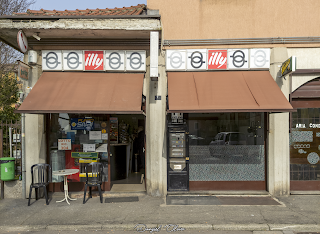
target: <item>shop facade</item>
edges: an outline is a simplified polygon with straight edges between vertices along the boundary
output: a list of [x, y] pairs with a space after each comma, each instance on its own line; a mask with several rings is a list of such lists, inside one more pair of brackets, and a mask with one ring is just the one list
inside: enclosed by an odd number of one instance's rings
[[[146, 191], [150, 194], [160, 194], [158, 178], [162, 171], [149, 161], [161, 156], [156, 155], [157, 149], [150, 153], [154, 145], [149, 139], [158, 138], [150, 129], [165, 122], [157, 120], [162, 117], [154, 97], [154, 85], [150, 79], [158, 79], [159, 73], [153, 63], [158, 60], [160, 21], [158, 15], [147, 15], [145, 4], [134, 7], [119, 9], [108, 9], [117, 16], [105, 14], [103, 10], [96, 14], [78, 11], [71, 16], [57, 11], [48, 16], [46, 11], [29, 11], [24, 14], [3, 17], [3, 29], [11, 36], [19, 32], [24, 33], [29, 46], [23, 61], [31, 66], [29, 79], [24, 81], [25, 97], [18, 111], [22, 113], [25, 124], [25, 172], [23, 176], [26, 195], [31, 181], [30, 166], [36, 163], [50, 163], [52, 170], [79, 169], [79, 173], [68, 177], [70, 191], [84, 191], [84, 166], [91, 162], [102, 162], [104, 166], [104, 191], [111, 191], [113, 186], [118, 192]], [[63, 191], [62, 178], [54, 176], [49, 188], [51, 192]], [[4, 40], [14, 48], [19, 48], [16, 42], [8, 37]], [[36, 19], [29, 24], [21, 26], [25, 19]], [[161, 82], [154, 82], [163, 89], [157, 96], [166, 91], [160, 86]], [[156, 75], [150, 75], [150, 70], [156, 70]], [[150, 102], [150, 94], [153, 98]]]
[[[316, 131], [317, 110], [298, 110], [311, 104], [310, 97], [315, 105], [317, 96], [295, 97], [299, 89], [318, 77], [319, 64], [317, 58], [320, 42], [318, 36], [319, 32], [308, 26], [318, 20], [316, 14], [308, 10], [308, 6], [298, 1], [292, 4], [287, 1], [280, 2], [272, 0], [261, 2], [246, 2], [232, 1], [227, 3], [216, 1], [160, 1], [148, 0], [148, 8], [159, 11], [163, 28], [163, 49], [166, 53], [166, 73], [168, 80], [168, 156], [167, 174], [177, 176], [181, 169], [181, 182], [173, 183], [168, 179], [168, 191], [195, 190], [227, 191], [242, 190], [244, 194], [256, 191], [264, 191], [272, 195], [280, 196], [296, 193], [319, 193], [318, 180], [318, 159]], [[241, 95], [237, 97], [236, 93], [244, 87], [238, 82], [255, 72], [257, 80], [265, 72], [272, 78], [277, 87], [272, 90], [280, 90], [286, 101], [294, 109], [288, 110], [269, 110], [275, 107], [269, 104], [265, 111], [242, 106], [246, 103]], [[180, 144], [179, 129], [170, 136], [170, 131], [175, 128], [170, 124], [176, 122], [179, 118], [187, 136], [186, 160], [182, 161], [170, 156], [174, 152], [185, 153], [173, 149], [177, 147], [184, 148], [185, 144]], [[268, 59], [268, 69], [251, 68], [251, 62], [257, 59], [249, 50], [270, 49], [270, 55], [260, 54], [258, 60]], [[281, 76], [281, 66], [292, 56], [297, 57], [296, 71], [289, 75]], [[233, 59], [237, 60], [236, 64], [227, 62], [227, 67], [220, 70], [217, 67], [223, 64], [223, 57], [229, 57], [229, 50], [232, 50]], [[293, 27], [283, 27], [283, 22], [288, 22], [287, 19], [297, 19]], [[214, 56], [212, 50], [228, 51], [226, 56]], [[308, 134], [313, 136], [302, 140], [296, 136], [306, 136], [302, 134]], [[274, 97], [274, 91], [268, 90], [266, 97]], [[310, 149], [297, 149], [309, 143]], [[247, 82], [246, 87], [254, 91], [251, 83]], [[211, 68], [213, 60], [218, 65], [215, 69]], [[257, 104], [263, 100], [256, 99], [254, 92], [252, 94]], [[232, 81], [229, 77], [239, 78], [236, 82]], [[318, 6], [317, 2], [311, 2], [313, 7]], [[172, 137], [176, 143], [170, 145]], [[259, 83], [261, 90], [266, 86]], [[308, 130], [310, 123], [315, 127]], [[248, 67], [242, 67], [247, 61]], [[304, 130], [309, 133], [297, 133]], [[282, 9], [280, 14], [274, 13]], [[242, 51], [235, 55], [234, 51]], [[257, 158], [262, 159], [257, 164]], [[314, 146], [310, 143], [313, 138]], [[235, 74], [243, 72], [241, 76]], [[299, 126], [306, 126], [305, 130]], [[249, 53], [244, 53], [248, 49]]]
[[[195, 191], [207, 190], [216, 191], [232, 191], [236, 190], [262, 192], [267, 191], [267, 180], [268, 132], [269, 114], [277, 112], [290, 112], [294, 110], [270, 74], [270, 49], [260, 48], [253, 49], [238, 49], [166, 50], [167, 60], [166, 64], [168, 79], [168, 122], [170, 126], [185, 125], [186, 140], [173, 139], [176, 133], [168, 131], [169, 136], [168, 167], [168, 191], [180, 191], [184, 190]], [[187, 173], [188, 185], [183, 188], [178, 186], [173, 177], [178, 178], [179, 170], [185, 167]], [[179, 166], [177, 158], [185, 153], [181, 150], [179, 156], [179, 143], [186, 141], [186, 160]]]
[[[320, 65], [318, 60], [320, 41], [308, 27], [297, 25], [295, 30], [287, 28], [279, 34], [279, 27], [268, 22], [275, 15], [273, 10], [260, 4], [226, 5], [218, 3], [214, 6], [206, 1], [185, 3], [185, 0], [167, 1], [148, 0], [148, 9], [144, 8], [146, 15], [91, 18], [81, 17], [77, 20], [59, 15], [54, 16], [55, 22], [48, 23], [46, 17], [39, 19], [29, 15], [14, 16], [3, 18], [1, 38], [10, 44], [9, 33], [14, 38], [21, 28], [26, 35], [31, 49], [36, 52], [37, 63], [31, 64], [29, 80], [24, 83], [27, 96], [18, 111], [25, 113], [26, 167], [26, 185], [30, 184], [29, 168], [36, 163], [49, 161], [56, 171], [64, 166], [80, 169], [79, 175], [70, 176], [70, 191], [82, 191], [83, 185], [80, 168], [91, 160], [99, 160], [105, 164], [105, 176], [104, 191], [110, 191], [118, 180], [127, 179], [130, 173], [139, 171], [137, 179], [144, 182], [144, 189], [150, 196], [163, 196], [172, 192], [200, 193], [204, 191], [251, 194], [270, 194], [276, 196], [288, 195], [292, 193], [319, 193], [319, 169], [317, 137], [319, 110], [317, 83]], [[281, 67], [286, 60], [294, 55], [297, 59], [296, 72], [281, 77]], [[229, 21], [223, 20], [218, 24], [212, 24], [212, 15], [209, 10], [214, 10], [220, 16], [229, 15]], [[56, 177], [50, 187], [51, 191], [62, 191], [60, 178]], [[284, 22], [283, 18], [290, 18], [292, 10], [276, 17], [275, 22]], [[285, 2], [267, 0], [268, 4], [280, 9]], [[250, 14], [263, 8], [263, 18]], [[139, 138], [140, 127], [144, 127], [145, 137]], [[300, 12], [306, 12], [305, 6], [298, 5]], [[26, 25], [25, 18], [36, 20]], [[33, 33], [41, 37], [40, 41], [33, 38]], [[144, 161], [138, 148], [144, 150]], [[25, 53], [25, 62], [29, 63], [29, 56]], [[300, 36], [294, 39], [287, 35]], [[93, 67], [86, 69], [90, 62]], [[310, 95], [309, 89], [316, 90]], [[102, 65], [102, 70], [96, 71]]]

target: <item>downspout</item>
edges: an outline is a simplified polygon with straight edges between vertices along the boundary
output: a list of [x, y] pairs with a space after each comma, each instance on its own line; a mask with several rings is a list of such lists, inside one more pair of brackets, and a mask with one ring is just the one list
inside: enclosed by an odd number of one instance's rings
[[25, 199], [26, 197], [26, 177], [25, 160], [25, 113], [22, 113], [21, 116], [21, 148], [22, 168], [22, 198]]

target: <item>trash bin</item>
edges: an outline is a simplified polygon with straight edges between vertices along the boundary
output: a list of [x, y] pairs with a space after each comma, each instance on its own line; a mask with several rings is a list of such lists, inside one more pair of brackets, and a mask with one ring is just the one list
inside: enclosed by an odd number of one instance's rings
[[14, 164], [15, 158], [11, 157], [2, 157], [4, 158], [0, 158], [0, 179], [4, 181], [7, 181], [14, 180], [15, 171], [15, 167]]

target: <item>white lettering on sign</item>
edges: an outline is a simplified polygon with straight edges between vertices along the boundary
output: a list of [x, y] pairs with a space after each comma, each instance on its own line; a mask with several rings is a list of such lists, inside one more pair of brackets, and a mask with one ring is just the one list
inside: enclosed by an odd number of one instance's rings
[[209, 61], [208, 62], [208, 69], [227, 69], [227, 50], [208, 50]]
[[104, 57], [104, 52], [102, 51], [85, 51], [85, 70], [102, 70], [104, 69], [103, 65]]
[[305, 124], [296, 124], [296, 128], [306, 128]]
[[306, 148], [310, 148], [310, 144], [296, 144], [295, 146], [294, 144], [294, 149], [301, 149]]
[[71, 150], [71, 139], [58, 139], [58, 150]]
[[320, 128], [320, 124], [316, 124], [310, 123], [309, 126], [309, 128]]

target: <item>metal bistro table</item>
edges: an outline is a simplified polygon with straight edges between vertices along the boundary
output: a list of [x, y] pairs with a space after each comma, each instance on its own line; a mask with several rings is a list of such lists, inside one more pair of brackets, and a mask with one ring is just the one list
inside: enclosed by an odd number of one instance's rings
[[64, 176], [64, 189], [65, 197], [64, 199], [60, 201], [55, 201], [57, 202], [61, 202], [66, 201], [70, 206], [70, 204], [68, 200], [78, 200], [76, 199], [72, 199], [69, 197], [68, 190], [68, 185], [67, 176], [70, 175], [75, 174], [79, 172], [79, 169], [62, 169], [64, 170], [54, 171], [52, 173], [53, 175], [62, 176]]

